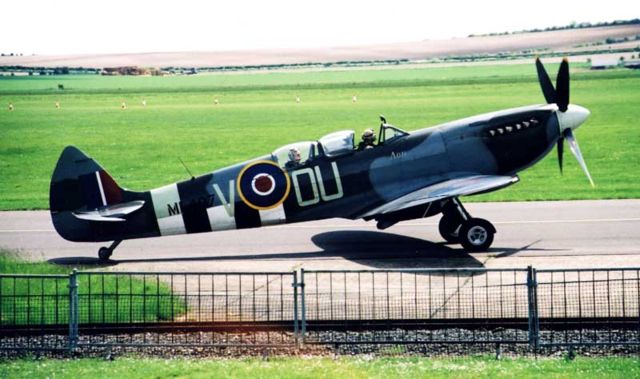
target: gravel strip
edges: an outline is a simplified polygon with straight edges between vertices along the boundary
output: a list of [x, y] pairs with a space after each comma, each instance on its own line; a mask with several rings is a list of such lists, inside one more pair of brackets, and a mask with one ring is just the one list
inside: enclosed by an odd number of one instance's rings
[[[585, 356], [640, 355], [640, 330], [586, 330], [541, 332], [541, 344], [557, 343], [565, 346], [540, 347], [537, 352], [528, 345], [528, 331], [511, 329], [483, 330], [450, 329], [442, 330], [395, 330], [350, 332], [338, 331], [308, 331], [304, 343], [298, 343], [291, 332], [220, 333], [206, 332], [176, 333], [141, 333], [129, 335], [107, 335], [81, 336], [77, 348], [72, 355], [78, 357], [112, 357], [131, 354], [164, 358], [183, 357], [220, 357], [224, 358], [254, 356], [341, 355], [373, 354], [380, 355], [401, 355], [454, 356], [484, 354], [504, 356], [525, 356], [529, 355], [560, 356], [570, 351], [576, 354]], [[34, 337], [0, 338], [0, 358], [10, 358], [28, 355], [32, 356], [67, 357], [68, 353], [64, 350], [69, 342], [66, 336], [45, 335]], [[36, 349], [44, 347], [61, 349], [56, 351]], [[591, 343], [604, 344], [597, 346], [584, 345]], [[517, 343], [506, 343], [501, 341], [517, 341]], [[637, 345], [623, 345], [631, 342]]]

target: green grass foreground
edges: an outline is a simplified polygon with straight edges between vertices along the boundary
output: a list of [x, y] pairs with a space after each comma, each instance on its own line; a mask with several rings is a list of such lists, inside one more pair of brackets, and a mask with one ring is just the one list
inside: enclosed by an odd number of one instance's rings
[[545, 358], [536, 359], [530, 358], [506, 359], [498, 361], [490, 357], [446, 358], [404, 357], [396, 358], [345, 357], [337, 359], [313, 357], [309, 358], [272, 358], [268, 360], [254, 359], [150, 359], [118, 358], [114, 362], [97, 359], [55, 360], [34, 360], [24, 359], [0, 362], [0, 377], [11, 378], [83, 378], [87, 377], [114, 378], [542, 378], [632, 378], [640, 376], [640, 358], [578, 358], [573, 361]]
[[[290, 142], [316, 139], [330, 132], [346, 129], [361, 130], [379, 125], [378, 114], [384, 114], [389, 122], [409, 131], [481, 113], [543, 102], [532, 59], [531, 64], [290, 72], [205, 74], [192, 76], [146, 77], [61, 76], [0, 78], [0, 210], [48, 208], [49, 181], [56, 162], [65, 145], [75, 145], [100, 162], [122, 186], [135, 190], [146, 190], [188, 178], [180, 159], [197, 175], [266, 154]], [[520, 183], [501, 191], [471, 198], [475, 201], [548, 200], [571, 199], [640, 198], [640, 105], [640, 71], [623, 69], [594, 72], [579, 64], [572, 66], [571, 101], [591, 109], [592, 115], [576, 134], [597, 188], [592, 188], [567, 147], [565, 153], [565, 174], [560, 176], [555, 151], [534, 167], [522, 173]], [[557, 64], [546, 67], [554, 78]], [[55, 101], [60, 101], [61, 109], [54, 108]], [[128, 109], [119, 109], [124, 100]], [[7, 111], [11, 101], [15, 111]]]
[[[170, 287], [154, 277], [149, 279], [113, 273], [106, 275], [78, 275], [79, 323], [109, 323], [152, 322], [169, 320], [184, 313], [187, 307], [183, 299], [172, 294]], [[18, 260], [9, 253], [0, 251], [0, 326], [23, 325], [64, 324], [69, 321], [69, 300], [68, 291], [70, 269], [43, 262], [26, 262]], [[35, 275], [63, 275], [63, 278], [48, 277], [2, 276], [15, 273]]]

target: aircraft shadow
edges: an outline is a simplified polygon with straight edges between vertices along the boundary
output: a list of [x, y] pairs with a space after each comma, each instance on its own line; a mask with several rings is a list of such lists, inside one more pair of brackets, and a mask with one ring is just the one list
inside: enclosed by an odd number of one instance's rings
[[422, 239], [384, 232], [372, 231], [346, 231], [342, 230], [318, 234], [312, 237], [312, 241], [325, 252], [371, 268], [382, 269], [397, 269], [450, 268], [455, 267], [478, 268], [484, 267], [481, 262], [456, 245], [449, 246], [443, 243], [436, 243]]
[[105, 262], [93, 257], [71, 257], [50, 259], [49, 262], [60, 265], [76, 265], [95, 268], [113, 266], [124, 263], [146, 263], [204, 261], [268, 260], [272, 259], [297, 261], [303, 259], [342, 258], [369, 267], [377, 269], [397, 269], [448, 268], [455, 267], [482, 268], [483, 264], [475, 258], [465, 252], [456, 244], [454, 248], [441, 243], [436, 243], [412, 237], [377, 231], [349, 231], [342, 230], [322, 233], [314, 235], [311, 240], [322, 251], [310, 251], [300, 252], [221, 255], [214, 256], [125, 259], [113, 259]]

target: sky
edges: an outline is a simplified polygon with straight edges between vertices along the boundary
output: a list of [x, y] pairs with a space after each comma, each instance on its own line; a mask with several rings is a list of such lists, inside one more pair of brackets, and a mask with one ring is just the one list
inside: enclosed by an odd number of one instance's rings
[[9, 0], [0, 4], [0, 53], [43, 54], [80, 54], [188, 51], [211, 51], [344, 46], [363, 45], [451, 38], [483, 33], [498, 32], [566, 25], [572, 22], [593, 22], [640, 18], [640, 2], [628, 0], [586, 1], [539, 0], [533, 1], [505, 1], [487, 0], [465, 1], [450, 0], [438, 1], [377, 0], [363, 1], [337, 0], [310, 1], [278, 0], [254, 1], [241, 0], [225, 1], [210, 0], [206, 1], [184, 0], [170, 2], [139, 0], [108, 0], [104, 1], [52, 0], [19, 1]]

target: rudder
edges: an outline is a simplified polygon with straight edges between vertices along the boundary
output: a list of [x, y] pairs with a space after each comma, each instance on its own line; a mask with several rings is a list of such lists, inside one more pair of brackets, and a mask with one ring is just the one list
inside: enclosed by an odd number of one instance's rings
[[122, 202], [124, 191], [102, 167], [91, 158], [74, 146], [67, 146], [63, 151], [58, 161], [50, 183], [50, 209], [52, 214], [64, 211], [93, 210]]

